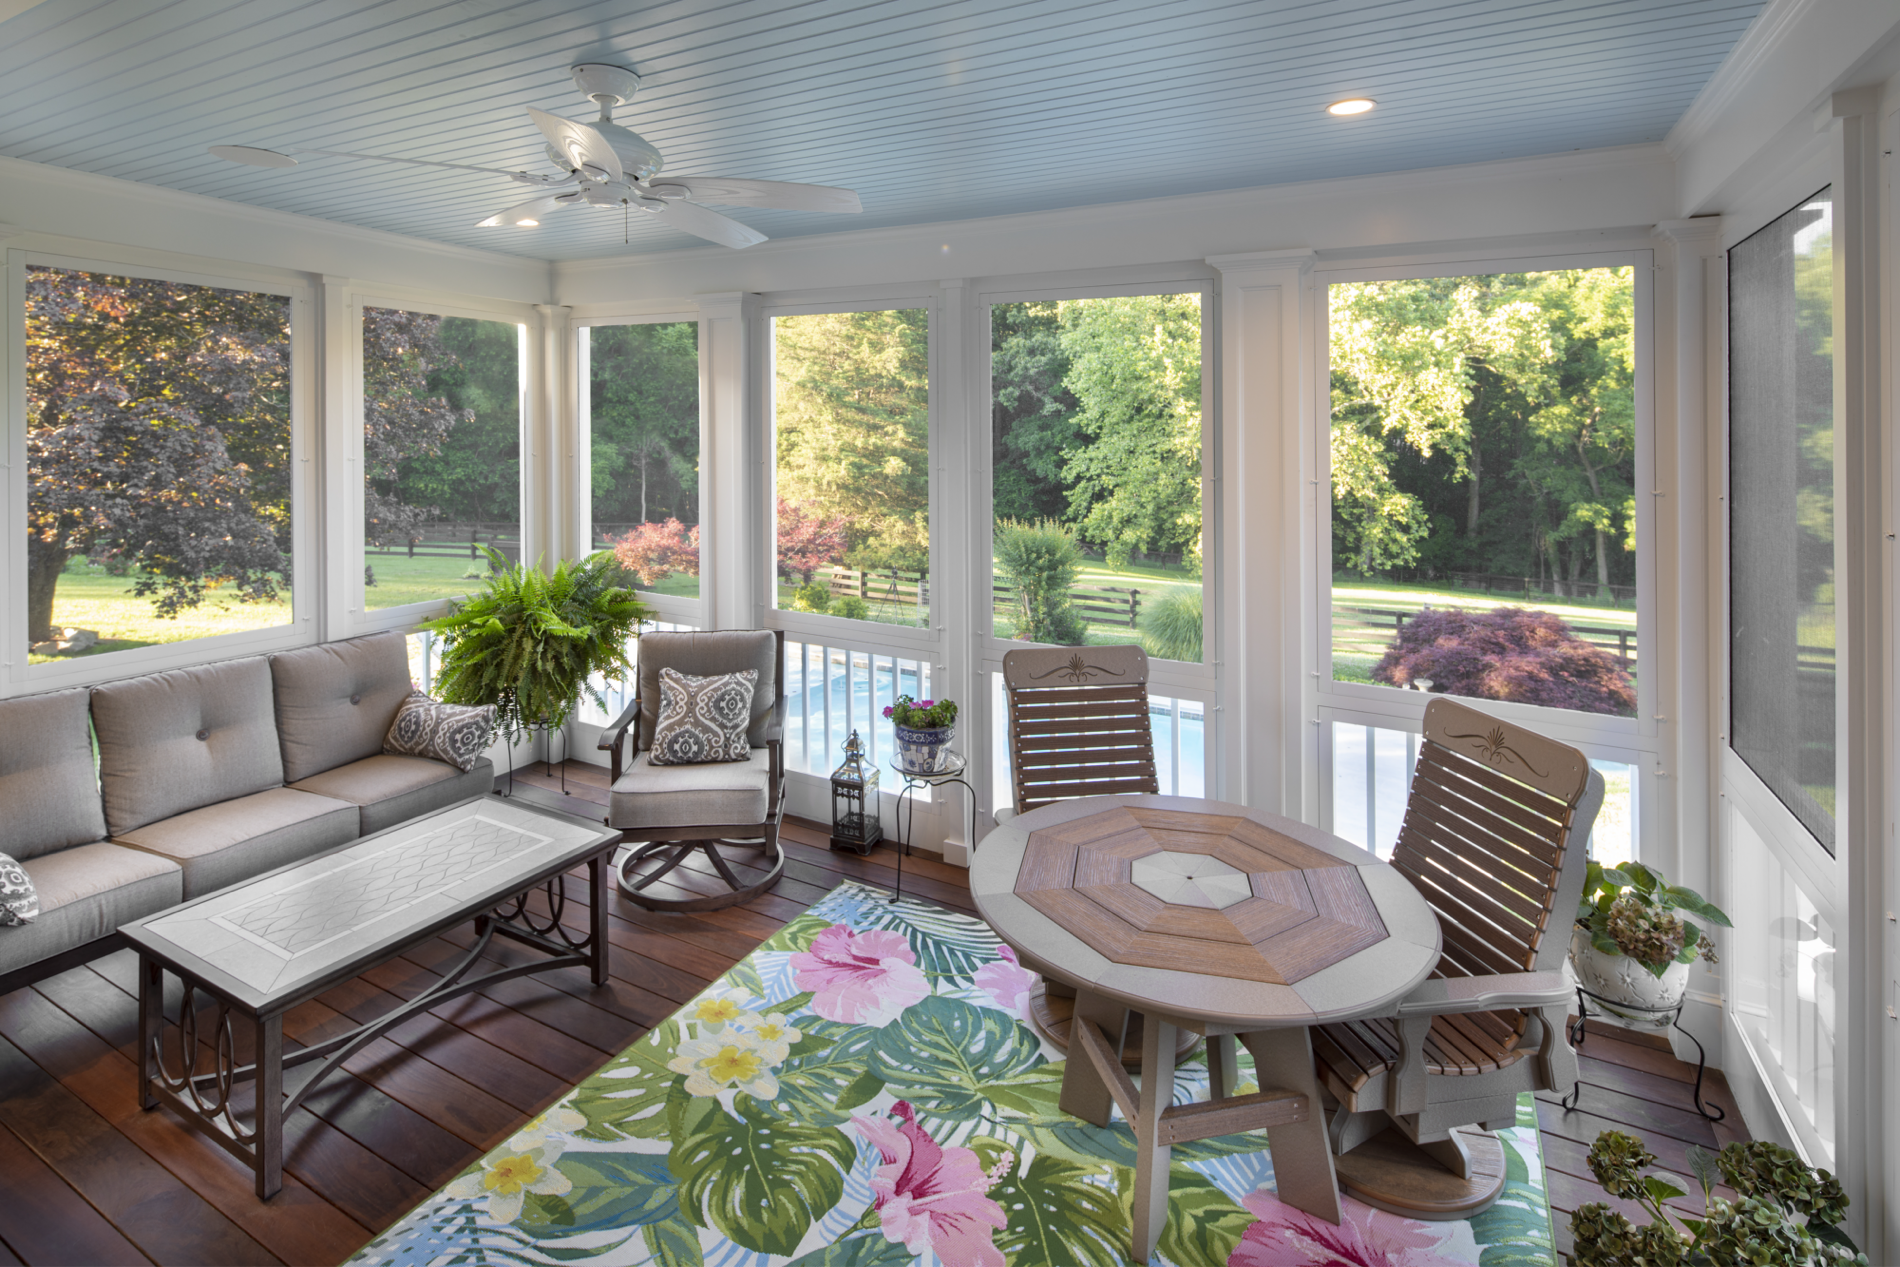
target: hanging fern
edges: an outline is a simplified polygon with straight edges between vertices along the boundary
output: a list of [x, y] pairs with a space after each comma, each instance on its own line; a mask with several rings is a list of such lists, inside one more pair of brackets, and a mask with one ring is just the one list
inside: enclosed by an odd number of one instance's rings
[[583, 691], [604, 709], [606, 704], [590, 679], [594, 674], [619, 683], [633, 670], [625, 646], [649, 612], [625, 583], [626, 575], [611, 553], [599, 552], [578, 563], [563, 562], [550, 574], [525, 565], [511, 566], [497, 551], [487, 549], [493, 570], [484, 590], [451, 607], [450, 614], [421, 626], [443, 639], [443, 651], [435, 683], [437, 698], [448, 703], [496, 706], [498, 729], [512, 742], [531, 726], [557, 728], [565, 723]]

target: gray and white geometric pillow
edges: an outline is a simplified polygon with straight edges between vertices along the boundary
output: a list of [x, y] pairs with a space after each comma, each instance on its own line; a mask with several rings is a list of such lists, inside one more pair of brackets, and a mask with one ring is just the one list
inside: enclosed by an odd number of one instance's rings
[[0, 854], [0, 926], [17, 926], [25, 924], [40, 914], [40, 907], [35, 886], [20, 864], [8, 855]]
[[496, 706], [465, 706], [440, 703], [417, 691], [402, 703], [383, 744], [384, 753], [426, 757], [446, 762], [467, 773], [478, 762], [491, 739], [495, 726]]
[[652, 765], [680, 765], [747, 760], [751, 754], [747, 736], [758, 673], [755, 669], [703, 677], [685, 675], [670, 667], [660, 669], [661, 699], [654, 737], [648, 755]]

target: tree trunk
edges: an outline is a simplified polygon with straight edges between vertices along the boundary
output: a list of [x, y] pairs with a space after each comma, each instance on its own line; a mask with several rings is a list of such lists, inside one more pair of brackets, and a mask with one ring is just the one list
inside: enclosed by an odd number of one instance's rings
[[1608, 599], [1610, 595], [1607, 561], [1606, 533], [1600, 527], [1595, 530], [1595, 543], [1599, 593], [1598, 598]]
[[28, 542], [27, 612], [29, 643], [47, 640], [53, 636], [52, 617], [55, 593], [59, 577], [71, 553], [63, 547], [29, 535]]
[[1481, 502], [1481, 488], [1482, 468], [1481, 449], [1475, 441], [1475, 435], [1470, 454], [1470, 472], [1468, 484], [1467, 522], [1466, 531], [1467, 537], [1476, 537], [1478, 530]]

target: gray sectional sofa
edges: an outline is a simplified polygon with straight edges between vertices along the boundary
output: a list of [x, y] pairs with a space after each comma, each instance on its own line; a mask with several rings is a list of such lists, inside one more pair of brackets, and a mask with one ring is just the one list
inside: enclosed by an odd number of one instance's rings
[[403, 635], [391, 632], [279, 654], [145, 676], [98, 686], [0, 701], [0, 850], [19, 860], [38, 890], [42, 914], [22, 927], [0, 927], [0, 994], [117, 948], [117, 926], [493, 788], [494, 767], [483, 759], [467, 772], [427, 758], [382, 753], [382, 743], [400, 705], [412, 690]]

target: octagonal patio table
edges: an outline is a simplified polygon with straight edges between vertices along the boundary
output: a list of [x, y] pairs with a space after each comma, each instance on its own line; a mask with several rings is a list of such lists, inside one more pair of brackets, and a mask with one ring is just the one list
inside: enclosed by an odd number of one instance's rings
[[[1172, 1144], [1266, 1128], [1279, 1200], [1337, 1225], [1340, 1217], [1338, 1189], [1307, 1026], [1386, 1013], [1429, 974], [1440, 957], [1440, 926], [1426, 901], [1402, 875], [1363, 848], [1293, 820], [1238, 805], [1181, 797], [1122, 794], [1058, 802], [1014, 818], [987, 837], [972, 859], [972, 892], [978, 910], [1026, 965], [1077, 991], [1062, 1109], [1104, 1127], [1116, 1105], [1135, 1130], [1137, 1157], [1132, 1236], [1135, 1261], [1149, 1261], [1166, 1219], [1167, 1177]], [[1174, 1050], [1179, 1028], [1207, 1036], [1213, 1099], [1173, 1106]], [[1131, 1082], [1119, 1059], [1131, 1011], [1143, 1019], [1140, 1087]], [[1234, 1096], [1236, 1037], [1254, 1056], [1259, 1092]]]

